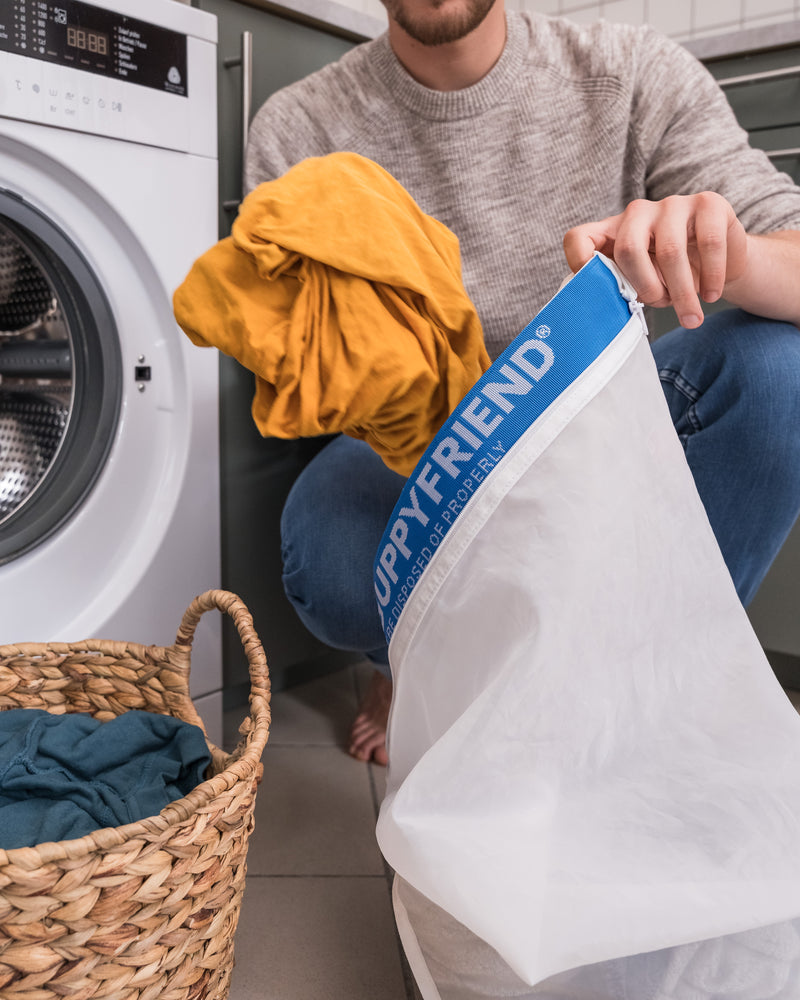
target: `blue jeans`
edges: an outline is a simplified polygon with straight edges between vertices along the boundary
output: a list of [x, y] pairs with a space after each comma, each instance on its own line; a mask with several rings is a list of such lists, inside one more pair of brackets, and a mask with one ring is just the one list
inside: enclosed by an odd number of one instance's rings
[[[653, 343], [653, 352], [671, 416], [725, 560], [743, 605], [750, 602], [800, 512], [800, 331], [792, 325], [758, 318], [737, 309], [710, 315], [698, 330], [675, 329]], [[367, 444], [344, 436], [334, 439], [306, 467], [293, 486], [286, 503], [281, 522], [285, 590], [302, 621], [313, 634], [332, 647], [361, 651], [388, 674], [388, 656], [373, 590], [372, 564], [382, 535], [405, 480], [387, 468]]]

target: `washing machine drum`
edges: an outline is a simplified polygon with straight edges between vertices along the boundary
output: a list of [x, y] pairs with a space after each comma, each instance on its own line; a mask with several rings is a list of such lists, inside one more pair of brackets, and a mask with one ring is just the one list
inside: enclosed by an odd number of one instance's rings
[[42, 213], [14, 196], [0, 191], [0, 564], [17, 558], [62, 529], [88, 495], [101, 472], [113, 439], [121, 402], [121, 365], [117, 330], [100, 282], [70, 239]]

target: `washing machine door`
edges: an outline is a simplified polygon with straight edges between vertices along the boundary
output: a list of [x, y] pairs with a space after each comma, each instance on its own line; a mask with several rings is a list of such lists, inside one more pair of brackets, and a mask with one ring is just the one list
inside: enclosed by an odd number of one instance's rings
[[0, 564], [10, 562], [45, 541], [77, 511], [101, 472], [113, 440], [121, 405], [122, 371], [118, 334], [111, 309], [96, 277], [75, 245], [52, 221], [11, 192], [0, 190]]

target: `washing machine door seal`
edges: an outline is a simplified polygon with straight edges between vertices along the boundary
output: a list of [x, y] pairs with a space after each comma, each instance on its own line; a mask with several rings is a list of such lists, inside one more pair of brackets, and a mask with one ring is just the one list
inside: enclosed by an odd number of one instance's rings
[[102, 471], [113, 441], [119, 417], [122, 395], [122, 365], [119, 338], [112, 311], [97, 277], [73, 241], [51, 220], [12, 191], [0, 189], [0, 249], [0, 310], [0, 336], [0, 564], [14, 560], [52, 535], [78, 510]]

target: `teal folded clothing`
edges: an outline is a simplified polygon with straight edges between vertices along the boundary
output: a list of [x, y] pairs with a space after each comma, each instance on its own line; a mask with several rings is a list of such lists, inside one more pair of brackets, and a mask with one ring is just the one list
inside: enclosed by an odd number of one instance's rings
[[0, 712], [0, 848], [9, 849], [84, 836], [99, 828], [123, 825], [156, 814], [170, 802], [184, 796], [203, 780], [211, 758], [201, 728], [168, 716], [133, 710], [103, 724], [85, 713], [54, 715], [38, 709], [14, 709]]

